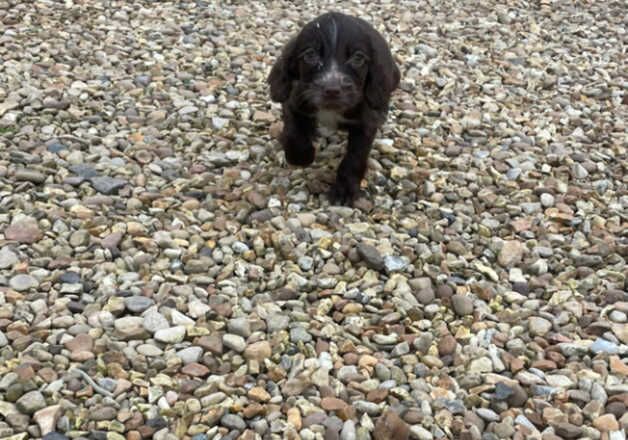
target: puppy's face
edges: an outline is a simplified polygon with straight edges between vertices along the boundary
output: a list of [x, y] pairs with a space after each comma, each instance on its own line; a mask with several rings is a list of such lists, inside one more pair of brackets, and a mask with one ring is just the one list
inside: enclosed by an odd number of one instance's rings
[[283, 102], [290, 99], [295, 106], [308, 111], [327, 110], [342, 112], [355, 107], [365, 100], [375, 108], [384, 107], [392, 90], [399, 84], [399, 71], [382, 36], [366, 22], [357, 18], [338, 13], [327, 13], [305, 25], [301, 32], [287, 44], [280, 58], [275, 64], [269, 76], [272, 100]]
[[296, 99], [304, 104], [308, 104], [319, 110], [328, 110], [343, 111], [356, 106], [362, 99], [370, 58], [369, 38], [363, 30], [356, 26], [346, 26], [342, 20], [336, 20], [331, 16], [324, 17], [306, 26], [297, 38], [295, 51], [299, 78]]

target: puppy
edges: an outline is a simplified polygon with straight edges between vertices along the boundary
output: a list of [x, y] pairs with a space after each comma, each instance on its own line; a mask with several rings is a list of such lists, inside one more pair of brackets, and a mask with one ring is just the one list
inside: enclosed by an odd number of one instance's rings
[[366, 172], [368, 156], [378, 128], [386, 121], [391, 93], [399, 86], [400, 72], [382, 35], [363, 19], [336, 12], [328, 12], [306, 24], [301, 31], [286, 44], [267, 77], [271, 99], [282, 104], [282, 115], [284, 127], [279, 139], [289, 164], [305, 167], [314, 162], [315, 152], [312, 142], [318, 123], [348, 131], [348, 143], [346, 153], [337, 170], [336, 180], [329, 191], [332, 204], [351, 205], [360, 193], [360, 183]]

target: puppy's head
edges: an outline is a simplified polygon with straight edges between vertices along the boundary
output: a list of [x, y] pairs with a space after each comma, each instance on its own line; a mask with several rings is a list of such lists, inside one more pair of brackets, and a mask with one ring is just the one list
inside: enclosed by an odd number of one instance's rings
[[345, 111], [355, 107], [364, 101], [373, 109], [384, 110], [387, 106], [390, 95], [399, 83], [399, 72], [385, 40], [374, 28], [363, 20], [340, 13], [332, 12], [323, 15], [305, 25], [299, 34], [288, 43], [273, 67], [268, 78], [271, 98], [277, 102], [284, 102], [290, 99], [298, 106], [312, 111], [323, 110]]

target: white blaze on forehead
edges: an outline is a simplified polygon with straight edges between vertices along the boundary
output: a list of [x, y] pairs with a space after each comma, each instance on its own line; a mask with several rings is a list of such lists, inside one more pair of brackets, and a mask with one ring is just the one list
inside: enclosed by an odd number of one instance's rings
[[328, 68], [321, 78], [322, 82], [341, 82], [343, 74], [339, 69], [336, 60], [332, 59], [330, 64]]

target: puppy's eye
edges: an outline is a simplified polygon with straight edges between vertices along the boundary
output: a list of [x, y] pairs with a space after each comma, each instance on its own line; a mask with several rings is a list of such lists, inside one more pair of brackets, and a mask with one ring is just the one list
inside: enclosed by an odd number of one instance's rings
[[365, 54], [359, 51], [358, 51], [353, 54], [349, 60], [349, 62], [353, 67], [358, 68], [362, 67], [367, 61], [367, 58]]
[[304, 61], [308, 64], [313, 65], [317, 65], [319, 62], [319, 56], [317, 52], [312, 48], [309, 48], [302, 52], [301, 56]]

